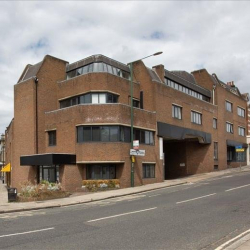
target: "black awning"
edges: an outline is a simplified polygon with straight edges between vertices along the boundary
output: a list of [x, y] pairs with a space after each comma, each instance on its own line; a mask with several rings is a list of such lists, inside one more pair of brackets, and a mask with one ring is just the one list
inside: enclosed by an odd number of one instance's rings
[[34, 155], [22, 156], [20, 158], [20, 164], [21, 166], [34, 165], [42, 165], [46, 166], [55, 165], [76, 164], [76, 155], [72, 154], [62, 154], [51, 153], [47, 154], [38, 154]]
[[200, 131], [182, 127], [171, 125], [166, 123], [158, 122], [157, 121], [158, 132], [158, 136], [162, 137], [180, 140], [183, 140], [187, 138], [193, 137], [198, 138], [200, 143], [206, 144], [210, 144], [211, 142], [211, 134]]
[[242, 146], [244, 148], [248, 148], [248, 144], [246, 143], [239, 142], [231, 140], [227, 140], [227, 146], [231, 146], [235, 147], [238, 146]]

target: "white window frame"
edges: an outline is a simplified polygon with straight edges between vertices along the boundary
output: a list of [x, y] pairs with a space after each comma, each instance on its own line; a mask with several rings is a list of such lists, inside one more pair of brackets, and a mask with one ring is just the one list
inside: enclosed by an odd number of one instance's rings
[[202, 113], [192, 110], [191, 111], [191, 122], [195, 124], [202, 125]]
[[226, 123], [226, 132], [233, 134], [233, 129], [234, 131], [233, 127], [233, 123], [227, 122]]
[[172, 104], [172, 116], [173, 118], [181, 120], [182, 118], [182, 106], [176, 105], [177, 104]]
[[[245, 128], [240, 126], [238, 126], [238, 135], [241, 136], [245, 137]], [[243, 132], [243, 133], [242, 134], [242, 132]]]
[[[227, 100], [225, 102], [225, 107], [227, 111], [232, 113], [233, 111], [233, 103]], [[230, 108], [229, 109], [229, 107], [230, 107]]]
[[246, 115], [245, 109], [239, 106], [237, 106], [237, 112], [238, 116], [245, 118], [245, 113]]

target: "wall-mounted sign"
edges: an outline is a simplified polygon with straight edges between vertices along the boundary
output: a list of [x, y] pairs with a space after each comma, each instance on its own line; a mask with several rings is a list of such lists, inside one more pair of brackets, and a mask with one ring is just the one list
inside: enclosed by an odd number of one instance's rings
[[140, 150], [130, 149], [130, 155], [139, 156], [145, 156], [145, 150]]
[[139, 148], [139, 140], [134, 140], [133, 143], [133, 149], [138, 150]]

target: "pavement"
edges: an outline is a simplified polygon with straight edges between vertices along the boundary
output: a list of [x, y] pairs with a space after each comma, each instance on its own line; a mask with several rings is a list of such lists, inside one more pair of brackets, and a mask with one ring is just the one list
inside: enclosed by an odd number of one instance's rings
[[[82, 195], [73, 195], [69, 197], [60, 199], [49, 200], [32, 202], [8, 202], [8, 196], [7, 189], [5, 184], [0, 183], [0, 213], [7, 213], [34, 210], [57, 207], [61, 207], [103, 200], [118, 197], [135, 194], [141, 193], [145, 192], [169, 187], [174, 186], [198, 182], [212, 178], [221, 177], [224, 175], [230, 174], [250, 171], [250, 165], [239, 168], [236, 168], [195, 175], [177, 179], [163, 181], [165, 182], [151, 184], [130, 188], [119, 189], [117, 190], [104, 191], [93, 193], [82, 193]], [[219, 250], [223, 249], [230, 250], [250, 250], [250, 229], [248, 231], [229, 241], [217, 248]]]

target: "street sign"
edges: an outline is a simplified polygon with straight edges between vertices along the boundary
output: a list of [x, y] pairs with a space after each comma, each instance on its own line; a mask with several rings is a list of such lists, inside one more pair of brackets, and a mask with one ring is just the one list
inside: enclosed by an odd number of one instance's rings
[[138, 150], [139, 148], [139, 140], [134, 140], [133, 143], [133, 149]]
[[145, 150], [140, 150], [130, 149], [130, 155], [139, 156], [145, 156]]
[[242, 149], [242, 145], [238, 145], [240, 146], [235, 146], [236, 149]]

